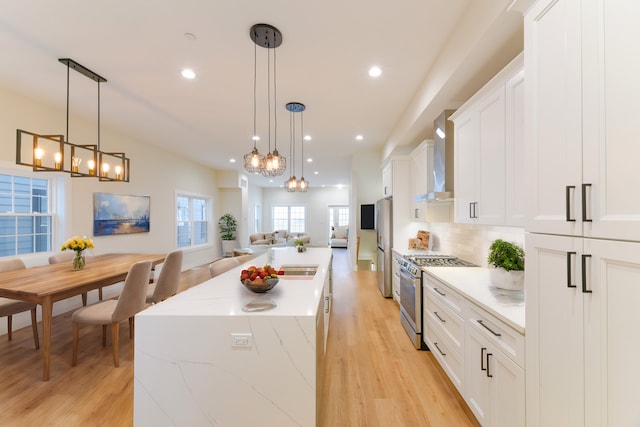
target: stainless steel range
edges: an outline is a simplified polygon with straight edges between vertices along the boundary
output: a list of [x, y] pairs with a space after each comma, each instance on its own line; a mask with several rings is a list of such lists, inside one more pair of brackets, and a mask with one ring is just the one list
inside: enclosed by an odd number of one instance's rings
[[475, 267], [475, 265], [454, 256], [442, 255], [413, 255], [398, 258], [398, 263], [400, 267], [400, 317], [401, 323], [412, 341], [416, 349], [427, 349], [422, 339], [422, 273], [420, 267], [435, 267], [439, 266], [456, 267]]

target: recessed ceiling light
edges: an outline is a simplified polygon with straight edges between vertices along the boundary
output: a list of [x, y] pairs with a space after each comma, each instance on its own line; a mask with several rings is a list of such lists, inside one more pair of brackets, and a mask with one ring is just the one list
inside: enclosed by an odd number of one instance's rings
[[236, 161], [236, 159], [235, 158], [231, 158], [228, 160], [232, 163], [235, 163]]
[[311, 158], [307, 158], [306, 162], [307, 161], [309, 163], [313, 162], [313, 159]]
[[323, 185], [321, 185], [322, 188], [326, 188], [325, 187], [324, 183]]
[[372, 66], [369, 70], [369, 76], [375, 78], [379, 77], [380, 76], [382, 72], [379, 66]]
[[312, 139], [310, 135], [306, 135], [305, 137], [304, 135], [304, 140], [306, 141], [310, 141]]
[[195, 40], [198, 38], [192, 33], [187, 33], [189, 32], [185, 33], [184, 34], [185, 39], [190, 40]]
[[320, 173], [318, 171], [314, 171], [314, 175], [318, 175]]
[[194, 79], [196, 76], [195, 72], [191, 69], [183, 69], [181, 72], [181, 74], [184, 78], [189, 79]]
[[359, 141], [363, 140], [363, 135], [360, 134], [356, 136], [355, 139]]

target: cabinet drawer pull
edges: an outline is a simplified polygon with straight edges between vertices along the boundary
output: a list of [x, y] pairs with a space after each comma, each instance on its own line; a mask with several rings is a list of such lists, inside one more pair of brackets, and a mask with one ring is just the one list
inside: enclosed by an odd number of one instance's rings
[[575, 218], [571, 219], [571, 190], [575, 190], [575, 186], [566, 186], [565, 192], [566, 200], [566, 221], [569, 222], [575, 222]]
[[487, 353], [486, 356], [486, 373], [487, 377], [492, 378], [493, 376], [490, 372], [490, 361], [489, 359], [492, 355], [492, 353]]
[[440, 288], [434, 288], [434, 289], [438, 294], [442, 296], [446, 296], [446, 293], [443, 293], [443, 292], [438, 289]]
[[446, 323], [446, 320], [441, 317], [438, 313], [439, 312], [434, 312], [434, 314], [442, 323]]
[[592, 218], [587, 218], [587, 188], [591, 188], [592, 184], [584, 184], [583, 182], [582, 187], [582, 221], [585, 222], [592, 222]]
[[572, 262], [572, 256], [576, 256], [576, 252], [567, 252], [566, 256], [567, 264], [567, 287], [571, 288], [575, 288], [578, 287], [574, 284], [572, 284], [572, 276], [571, 274], [573, 265]]
[[587, 258], [591, 258], [591, 255], [586, 254], [582, 254], [582, 292], [585, 293], [592, 293], [592, 290], [587, 289], [587, 262]]
[[443, 353], [441, 349], [439, 347], [437, 342], [434, 342], [434, 345], [438, 350], [442, 356], [446, 356], [446, 353]]
[[414, 211], [414, 218], [417, 219], [418, 217], [418, 208], [415, 208]]
[[485, 366], [485, 357], [484, 353], [486, 352], [487, 348], [483, 347], [481, 349], [481, 369], [482, 371], [486, 371], [487, 369]]
[[494, 336], [499, 337], [502, 335], [499, 333], [497, 333], [490, 328], [484, 324], [482, 320], [477, 320], [478, 323], [483, 327], [493, 334]]

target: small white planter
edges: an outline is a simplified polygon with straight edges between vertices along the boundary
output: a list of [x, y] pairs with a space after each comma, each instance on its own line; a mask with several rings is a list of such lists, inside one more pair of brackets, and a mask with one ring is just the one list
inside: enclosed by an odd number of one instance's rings
[[233, 255], [233, 251], [236, 246], [236, 241], [234, 240], [222, 240], [222, 248], [223, 256], [227, 257]]
[[502, 268], [490, 267], [489, 274], [490, 282], [496, 287], [502, 289], [515, 291], [524, 289], [524, 271], [507, 271]]

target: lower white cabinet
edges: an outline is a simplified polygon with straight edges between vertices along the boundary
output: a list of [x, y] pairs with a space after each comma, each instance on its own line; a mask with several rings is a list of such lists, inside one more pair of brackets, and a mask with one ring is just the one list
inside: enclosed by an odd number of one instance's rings
[[502, 351], [499, 343], [504, 330], [479, 322], [473, 316], [467, 321], [465, 337], [465, 388], [464, 397], [470, 408], [482, 426], [501, 427], [516, 427], [525, 425], [525, 374], [524, 369]]
[[[481, 425], [493, 427], [517, 427], [525, 425], [525, 336], [491, 313], [478, 305], [462, 285], [454, 288], [452, 281], [445, 282], [430, 274], [423, 273], [423, 340], [465, 400]], [[471, 279], [465, 279], [474, 286], [487, 286], [479, 280], [477, 284]]]
[[392, 296], [399, 304], [400, 298], [400, 267], [398, 263], [399, 258], [401, 258], [401, 254], [392, 249]]

